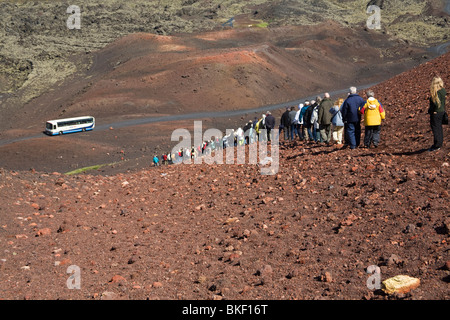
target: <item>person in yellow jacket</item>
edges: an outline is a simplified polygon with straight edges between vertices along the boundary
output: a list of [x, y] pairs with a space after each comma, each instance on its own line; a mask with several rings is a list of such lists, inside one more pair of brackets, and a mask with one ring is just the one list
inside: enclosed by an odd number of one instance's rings
[[374, 97], [374, 92], [370, 90], [366, 93], [368, 98], [364, 106], [360, 109], [360, 113], [365, 116], [364, 117], [365, 132], [364, 139], [364, 147], [369, 148], [373, 142], [374, 148], [377, 148], [380, 142], [381, 123], [385, 118], [385, 111], [383, 107], [379, 101]]
[[265, 141], [266, 139], [265, 132], [266, 134], [265, 128], [266, 130], [265, 119], [266, 115], [264, 114], [263, 114], [261, 119], [256, 123], [255, 130], [257, 137], [257, 141]]

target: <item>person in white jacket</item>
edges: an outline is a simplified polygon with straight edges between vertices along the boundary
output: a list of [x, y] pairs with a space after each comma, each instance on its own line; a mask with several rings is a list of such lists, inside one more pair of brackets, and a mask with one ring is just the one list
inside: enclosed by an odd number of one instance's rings
[[301, 141], [302, 139], [303, 141], [303, 134], [301, 128], [301, 127], [303, 123], [303, 119], [300, 119], [300, 117], [301, 111], [304, 105], [301, 102], [298, 107], [298, 110], [295, 116], [295, 121], [294, 121], [296, 128], [296, 133]]
[[235, 135], [237, 141], [237, 145], [242, 146], [240, 145], [244, 145], [244, 132], [242, 128], [240, 127], [236, 130]]
[[319, 99], [313, 103], [313, 110], [311, 118], [312, 129], [313, 133], [313, 137], [316, 143], [317, 142], [322, 142], [321, 137], [319, 129], [320, 126], [318, 122], [318, 113], [320, 101], [319, 100]]

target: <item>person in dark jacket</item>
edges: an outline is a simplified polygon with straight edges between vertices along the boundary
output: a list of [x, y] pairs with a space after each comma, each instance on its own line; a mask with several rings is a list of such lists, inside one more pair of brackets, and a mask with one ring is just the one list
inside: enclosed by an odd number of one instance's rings
[[254, 128], [255, 130], [256, 125], [258, 121], [258, 118], [256, 117], [254, 117], [254, 119], [252, 123], [253, 130]]
[[309, 101], [303, 117], [304, 131], [305, 141], [311, 141], [315, 140], [315, 137], [313, 136], [311, 119], [314, 107], [315, 107], [315, 99], [310, 102]]
[[433, 145], [429, 149], [429, 151], [437, 151], [442, 147], [443, 143], [443, 127], [442, 127], [445, 110], [446, 98], [446, 91], [444, 87], [443, 80], [439, 77], [434, 77], [431, 84], [430, 91], [431, 96], [429, 100], [430, 104], [428, 111], [430, 115], [430, 124], [433, 134], [434, 138]]
[[275, 124], [275, 119], [273, 115], [272, 115], [270, 111], [267, 111], [265, 121], [266, 125], [267, 135], [268, 141], [271, 141], [271, 136], [273, 128], [274, 130]]
[[324, 98], [321, 102], [319, 106], [318, 117], [318, 122], [320, 126], [320, 133], [323, 141], [329, 144], [331, 139], [332, 134], [331, 125], [331, 120], [333, 116], [330, 111], [330, 110], [333, 106], [333, 102], [330, 98], [330, 97], [329, 93], [325, 93]]
[[243, 128], [245, 140], [245, 144], [247, 144], [247, 146], [250, 142], [249, 136], [250, 132], [250, 128], [252, 128], [252, 124], [251, 122], [247, 122]]
[[290, 124], [290, 119], [289, 115], [290, 109], [291, 108], [287, 107], [285, 112], [282, 114], [280, 123], [281, 123], [282, 126], [284, 131], [284, 136], [285, 140], [289, 140]]
[[305, 123], [306, 125], [305, 118], [305, 114], [310, 105], [310, 102], [306, 100], [300, 112], [299, 119], [299, 123], [301, 124], [301, 128], [299, 129], [302, 133], [303, 139], [301, 140], [308, 141], [309, 139], [309, 137], [307, 129]]
[[295, 109], [295, 105], [290, 108], [289, 116], [290, 126], [290, 130], [289, 135], [291, 140], [294, 140], [296, 135], [297, 135], [296, 131], [296, 127], [297, 125], [295, 122], [295, 120], [297, 112]]
[[347, 98], [343, 103], [341, 113], [344, 121], [346, 125], [346, 133], [348, 141], [347, 142], [352, 150], [360, 145], [361, 135], [361, 117], [359, 109], [365, 105], [365, 101], [362, 97], [357, 94], [357, 87], [351, 87], [349, 96]]

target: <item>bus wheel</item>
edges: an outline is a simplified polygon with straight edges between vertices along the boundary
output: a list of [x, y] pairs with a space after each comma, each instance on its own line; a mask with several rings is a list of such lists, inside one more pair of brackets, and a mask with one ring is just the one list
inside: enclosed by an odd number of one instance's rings
[[85, 132], [86, 130], [86, 128], [82, 128], [82, 132]]
[[60, 130], [59, 135], [62, 135], [64, 133], [61, 131]]

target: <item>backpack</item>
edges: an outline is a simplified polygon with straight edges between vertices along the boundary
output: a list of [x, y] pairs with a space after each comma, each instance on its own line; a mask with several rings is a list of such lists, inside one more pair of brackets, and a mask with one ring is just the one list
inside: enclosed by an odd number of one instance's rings
[[305, 112], [304, 117], [304, 124], [310, 124], [311, 122], [312, 113], [314, 108], [314, 105], [312, 105], [308, 107]]

